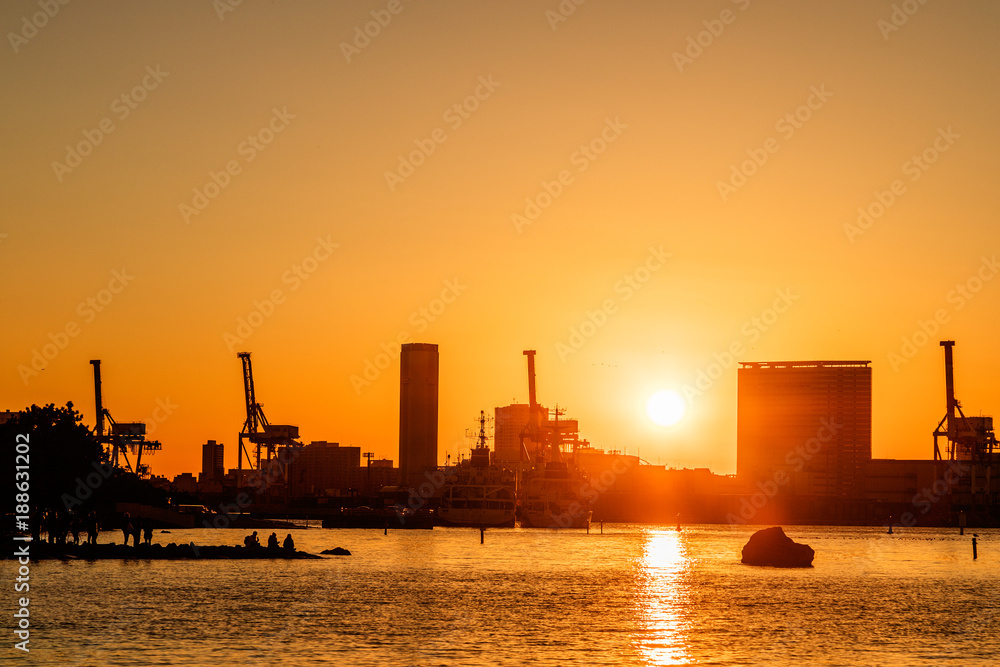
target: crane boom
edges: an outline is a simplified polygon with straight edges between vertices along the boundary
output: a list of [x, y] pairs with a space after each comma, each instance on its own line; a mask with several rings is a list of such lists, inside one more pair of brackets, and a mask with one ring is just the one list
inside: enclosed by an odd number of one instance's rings
[[89, 360], [93, 367], [95, 392], [96, 418], [95, 433], [100, 438], [104, 436], [104, 412], [102, 400], [102, 388], [100, 366], [101, 360]]

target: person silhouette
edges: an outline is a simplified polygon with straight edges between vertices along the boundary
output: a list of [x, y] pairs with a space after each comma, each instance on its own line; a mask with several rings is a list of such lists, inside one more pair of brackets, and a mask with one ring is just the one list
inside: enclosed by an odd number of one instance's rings
[[88, 537], [88, 544], [97, 545], [97, 538], [99, 530], [99, 525], [96, 511], [91, 511], [87, 518], [86, 526]]
[[152, 544], [151, 543], [152, 535], [153, 531], [151, 519], [146, 518], [143, 523], [143, 533], [144, 543], [148, 545]]
[[290, 551], [294, 551], [295, 547], [293, 539], [291, 534], [289, 532], [283, 542], [283, 549]]
[[276, 550], [279, 546], [278, 539], [275, 532], [272, 532], [268, 539], [267, 546], [268, 550]]
[[29, 516], [29, 524], [32, 542], [37, 543], [41, 541], [42, 523], [43, 523], [41, 511], [36, 507], [31, 512]]
[[124, 512], [122, 519], [122, 528], [124, 536], [124, 545], [127, 546], [129, 538], [133, 531], [133, 528], [130, 515], [128, 512]]
[[81, 515], [74, 515], [72, 525], [72, 529], [74, 544], [79, 544], [80, 534], [86, 532], [86, 518]]
[[50, 544], [54, 544], [56, 537], [56, 519], [55, 512], [50, 509], [45, 511], [43, 519], [44, 528], [46, 533], [46, 541]]

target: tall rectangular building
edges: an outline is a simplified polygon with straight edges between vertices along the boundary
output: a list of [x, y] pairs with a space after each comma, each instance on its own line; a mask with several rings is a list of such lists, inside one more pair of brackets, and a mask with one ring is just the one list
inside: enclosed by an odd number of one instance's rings
[[737, 477], [751, 487], [774, 482], [781, 492], [825, 497], [858, 498], [863, 496], [865, 466], [871, 459], [872, 378], [870, 361], [809, 361], [805, 362], [742, 362], [738, 372]]
[[224, 445], [213, 440], [209, 440], [202, 447], [203, 452], [202, 457], [202, 472], [199, 481], [204, 482], [217, 481], [221, 481], [225, 475], [224, 462]]
[[400, 357], [400, 411], [399, 438], [400, 484], [417, 487], [425, 480], [424, 472], [438, 468], [438, 391], [439, 359], [437, 344], [410, 343], [402, 345]]
[[498, 464], [515, 465], [521, 460], [520, 443], [520, 435], [530, 419], [530, 406], [526, 404], [512, 404], [507, 406], [495, 408], [494, 453], [495, 460]]

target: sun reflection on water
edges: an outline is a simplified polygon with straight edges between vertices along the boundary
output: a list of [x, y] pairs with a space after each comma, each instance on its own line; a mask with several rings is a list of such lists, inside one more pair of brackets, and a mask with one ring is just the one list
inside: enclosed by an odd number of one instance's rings
[[638, 574], [638, 599], [639, 629], [634, 637], [640, 654], [647, 665], [674, 665], [687, 664], [691, 659], [686, 646], [686, 638], [689, 625], [688, 614], [689, 598], [684, 577], [691, 564], [682, 534], [675, 530], [647, 532]]

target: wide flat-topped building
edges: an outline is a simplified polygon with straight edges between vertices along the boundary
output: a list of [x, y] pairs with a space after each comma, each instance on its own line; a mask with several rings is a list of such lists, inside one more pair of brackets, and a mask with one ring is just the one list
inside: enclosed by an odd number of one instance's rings
[[870, 361], [796, 361], [792, 362], [742, 362], [738, 374], [737, 475], [745, 484], [753, 485], [775, 483], [781, 492], [801, 495], [854, 498], [862, 496], [865, 466], [871, 459], [872, 378]]

